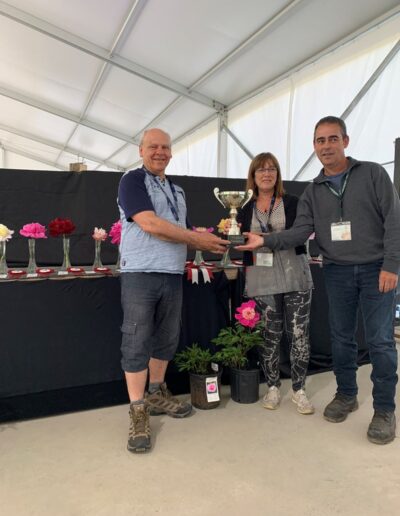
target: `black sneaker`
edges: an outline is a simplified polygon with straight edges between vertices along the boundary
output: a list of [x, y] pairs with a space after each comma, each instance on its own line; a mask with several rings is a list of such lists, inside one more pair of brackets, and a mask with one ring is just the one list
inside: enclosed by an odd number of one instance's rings
[[338, 423], [344, 421], [347, 417], [349, 413], [354, 411], [358, 409], [358, 402], [356, 396], [348, 396], [337, 392], [334, 398], [326, 407], [323, 414], [325, 419], [331, 422]]
[[138, 405], [130, 404], [130, 425], [127, 449], [131, 452], [138, 453], [145, 452], [151, 448], [151, 436], [149, 420], [149, 409], [147, 404], [143, 403]]
[[394, 440], [395, 436], [396, 422], [395, 413], [387, 411], [379, 410], [375, 410], [374, 415], [370, 424], [368, 428], [367, 435], [368, 440], [373, 443], [378, 444], [385, 444], [389, 443]]
[[165, 381], [156, 392], [150, 394], [146, 394], [145, 400], [150, 408], [150, 415], [159, 415], [166, 414], [175, 418], [183, 418], [189, 415], [192, 410], [191, 404], [187, 402], [183, 402], [172, 396], [166, 385]]

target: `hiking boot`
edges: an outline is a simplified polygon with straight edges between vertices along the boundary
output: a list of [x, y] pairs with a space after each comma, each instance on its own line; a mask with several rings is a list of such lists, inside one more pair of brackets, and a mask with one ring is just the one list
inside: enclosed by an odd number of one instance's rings
[[150, 408], [150, 415], [159, 415], [166, 414], [175, 418], [183, 418], [189, 415], [192, 410], [191, 404], [187, 402], [181, 402], [170, 393], [165, 382], [160, 385], [160, 389], [152, 393], [147, 393], [145, 397], [147, 403]]
[[279, 388], [275, 386], [270, 386], [266, 394], [264, 396], [262, 402], [263, 407], [267, 409], [273, 410], [277, 409], [280, 404], [280, 393]]
[[149, 420], [149, 409], [145, 402], [137, 405], [131, 404], [130, 407], [130, 425], [127, 449], [131, 452], [139, 453], [141, 452], [145, 452], [151, 448], [151, 436]]
[[334, 423], [338, 423], [344, 421], [347, 417], [349, 413], [354, 411], [358, 409], [358, 402], [356, 396], [350, 396], [340, 393], [336, 393], [334, 398], [326, 407], [323, 414], [326, 420]]
[[292, 400], [297, 406], [297, 411], [301, 414], [313, 414], [315, 411], [314, 407], [310, 401], [308, 399], [304, 390], [300, 389], [292, 392]]
[[386, 444], [394, 440], [395, 436], [396, 422], [395, 413], [387, 411], [379, 410], [375, 410], [374, 415], [370, 424], [368, 428], [367, 435], [368, 440], [373, 443], [378, 444]]

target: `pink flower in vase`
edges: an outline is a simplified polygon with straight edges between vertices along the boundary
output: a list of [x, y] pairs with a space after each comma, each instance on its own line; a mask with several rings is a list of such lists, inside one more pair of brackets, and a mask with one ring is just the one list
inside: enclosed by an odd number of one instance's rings
[[205, 228], [207, 227], [198, 227], [192, 226], [192, 230], [196, 232], [203, 233], [207, 232], [211, 233], [215, 230], [214, 229], [213, 227]]
[[46, 229], [45, 226], [44, 226], [39, 223], [33, 222], [34, 223], [25, 224], [21, 230], [19, 232], [21, 235], [29, 238], [38, 239], [43, 238], [47, 238], [46, 234], [45, 233]]
[[105, 241], [108, 235], [105, 229], [95, 227], [92, 236], [93, 239], [97, 241]]
[[119, 220], [113, 224], [109, 232], [109, 236], [111, 239], [111, 243], [114, 244], [119, 245], [121, 240], [121, 234], [122, 224], [121, 220]]
[[235, 317], [240, 324], [247, 327], [254, 328], [260, 319], [260, 315], [255, 309], [256, 305], [255, 301], [251, 300], [244, 303], [239, 307], [235, 310], [238, 312]]

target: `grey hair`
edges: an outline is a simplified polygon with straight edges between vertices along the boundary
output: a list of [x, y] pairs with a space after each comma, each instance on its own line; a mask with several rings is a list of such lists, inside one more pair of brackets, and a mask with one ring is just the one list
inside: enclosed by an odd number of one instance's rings
[[163, 133], [169, 138], [171, 144], [171, 136], [165, 131], [159, 128], [148, 128], [150, 129], [146, 129], [142, 134], [139, 145], [140, 147], [143, 146], [144, 140], [146, 136], [150, 131], [157, 130]]

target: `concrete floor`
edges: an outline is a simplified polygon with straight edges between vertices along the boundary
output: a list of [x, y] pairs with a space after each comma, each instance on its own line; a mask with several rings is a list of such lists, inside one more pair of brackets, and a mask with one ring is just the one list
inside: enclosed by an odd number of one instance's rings
[[[282, 390], [284, 397], [280, 408], [275, 411], [264, 410], [260, 404], [242, 405], [230, 400], [227, 386], [223, 388], [223, 398], [220, 408], [208, 411], [198, 411], [189, 418], [177, 420], [164, 416], [151, 418], [155, 445], [150, 453], [142, 455], [130, 454], [126, 449], [128, 426], [128, 406], [120, 406], [0, 426], [0, 515], [5, 516], [116, 516], [149, 515], [272, 515], [320, 516], [341, 515], [362, 516], [377, 515], [392, 516], [400, 514], [400, 438], [385, 446], [373, 445], [366, 440], [367, 426], [372, 416], [370, 366], [363, 366], [358, 372], [360, 409], [341, 424], [327, 423], [322, 416], [323, 409], [336, 390], [332, 372], [308, 377], [307, 390], [316, 408], [316, 414], [309, 416], [299, 415], [289, 397], [290, 381], [283, 381]], [[259, 395], [264, 395], [266, 387], [262, 384]]]

